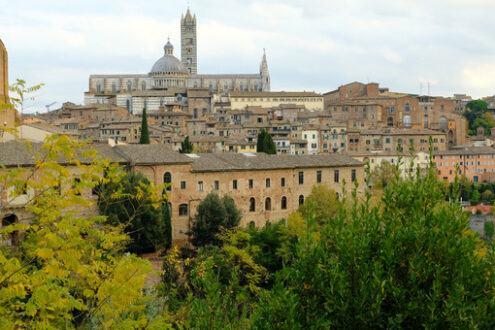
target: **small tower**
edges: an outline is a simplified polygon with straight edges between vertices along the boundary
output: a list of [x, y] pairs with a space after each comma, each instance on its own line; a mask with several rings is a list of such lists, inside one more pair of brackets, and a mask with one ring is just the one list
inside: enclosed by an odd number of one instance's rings
[[262, 80], [261, 84], [262, 86], [262, 91], [270, 91], [270, 78], [266, 56], [265, 49], [263, 49], [263, 53], [262, 60], [260, 66], [260, 73]]
[[188, 8], [185, 16], [181, 16], [181, 61], [189, 74], [197, 74], [197, 46], [196, 23], [196, 16], [191, 14], [189, 8]]
[[1, 39], [0, 40], [0, 103], [5, 103], [8, 99], [8, 56], [7, 51]]

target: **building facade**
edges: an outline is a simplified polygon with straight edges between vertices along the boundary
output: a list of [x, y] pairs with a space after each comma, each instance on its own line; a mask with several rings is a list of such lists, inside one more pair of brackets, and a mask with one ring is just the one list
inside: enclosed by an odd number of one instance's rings
[[145, 106], [148, 110], [157, 110], [159, 106], [169, 102], [176, 102], [187, 101], [186, 90], [192, 88], [207, 89], [213, 93], [226, 93], [232, 91], [270, 91], [270, 77], [265, 52], [263, 52], [259, 73], [253, 74], [197, 74], [197, 63], [198, 59], [197, 52], [196, 15], [192, 16], [188, 8], [186, 15], [181, 18], [181, 61], [174, 56], [174, 48], [169, 40], [164, 47], [164, 55], [155, 62], [148, 74], [123, 74], [111, 75], [99, 74], [91, 75], [89, 79], [89, 89], [84, 95], [84, 104], [101, 103], [108, 103], [127, 108], [130, 113], [140, 113]]

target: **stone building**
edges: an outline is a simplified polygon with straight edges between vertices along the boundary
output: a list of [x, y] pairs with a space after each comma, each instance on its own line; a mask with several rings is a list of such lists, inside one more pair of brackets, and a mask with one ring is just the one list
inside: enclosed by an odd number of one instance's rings
[[[199, 203], [210, 191], [222, 195], [229, 193], [242, 213], [242, 227], [251, 223], [261, 227], [268, 221], [278, 221], [285, 218], [299, 207], [310, 193], [314, 184], [324, 184], [338, 192], [342, 192], [344, 179], [348, 185], [357, 179], [362, 192], [364, 185], [364, 171], [362, 163], [344, 155], [327, 155], [283, 156], [252, 153], [235, 153], [181, 154], [164, 145], [122, 145], [118, 144], [113, 147], [106, 145], [94, 145], [98, 152], [103, 157], [127, 166], [129, 170], [141, 172], [157, 185], [170, 184], [167, 193], [171, 207], [173, 238], [175, 244], [184, 244]], [[0, 144], [0, 162], [6, 166], [5, 171], [18, 166], [31, 167], [35, 165], [33, 154], [27, 151], [23, 143], [12, 142]], [[29, 216], [23, 207], [30, 192], [26, 192], [24, 200], [17, 203], [9, 201], [9, 187], [2, 187], [0, 210], [0, 218], [13, 216], [20, 221], [29, 221]], [[81, 194], [90, 201], [95, 199], [89, 189]], [[69, 170], [77, 177], [77, 168], [67, 165]], [[80, 211], [94, 215], [95, 209]], [[33, 151], [39, 150], [41, 144], [34, 144]]]
[[98, 74], [89, 76], [89, 89], [84, 95], [84, 104], [101, 103], [111, 103], [125, 108], [133, 114], [141, 112], [144, 107], [150, 110], [156, 110], [165, 103], [172, 102], [182, 102], [185, 106], [187, 102], [186, 89], [206, 89], [213, 93], [224, 93], [232, 91], [270, 91], [270, 77], [265, 52], [263, 52], [259, 73], [253, 74], [197, 74], [197, 63], [198, 59], [197, 52], [196, 15], [192, 16], [188, 8], [186, 15], [181, 18], [181, 57], [182, 61], [174, 56], [172, 44], [168, 41], [164, 47], [164, 55], [155, 62], [148, 74], [120, 74], [112, 75]]
[[[0, 104], [7, 103], [9, 98], [8, 81], [8, 54], [6, 49], [1, 39], [0, 40]], [[0, 143], [4, 138], [4, 128], [13, 128], [15, 125], [15, 123], [21, 121], [17, 112], [14, 108], [6, 108], [4, 109], [0, 108]]]

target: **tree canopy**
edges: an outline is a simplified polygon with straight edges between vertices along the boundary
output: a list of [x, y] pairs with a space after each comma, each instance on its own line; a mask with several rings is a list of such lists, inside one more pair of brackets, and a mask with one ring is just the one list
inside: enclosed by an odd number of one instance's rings
[[183, 142], [181, 142], [181, 147], [179, 150], [180, 153], [192, 153], [193, 151], [193, 146], [191, 142], [189, 140], [189, 136], [186, 136]]
[[241, 219], [241, 213], [237, 208], [233, 199], [226, 194], [222, 199], [216, 193], [209, 193], [200, 203], [197, 208], [197, 213], [194, 219], [191, 230], [191, 241], [194, 246], [198, 247], [211, 244], [214, 245], [219, 245], [220, 241], [217, 236], [220, 231], [221, 227], [229, 229], [238, 225]]
[[146, 108], [143, 108], [142, 116], [141, 133], [140, 140], [140, 144], [150, 144], [150, 139], [149, 134], [147, 117]]
[[257, 152], [264, 152], [268, 154], [276, 154], [277, 152], [275, 144], [270, 134], [264, 129], [262, 129], [257, 138]]
[[135, 253], [152, 252], [164, 247], [170, 247], [171, 243], [171, 226], [168, 205], [162, 198], [156, 194], [156, 188], [142, 173], [136, 172], [130, 172], [126, 174], [100, 186], [98, 197], [98, 205], [101, 213], [107, 217], [107, 222], [113, 225], [122, 225], [131, 238], [127, 246], [128, 250]]
[[469, 128], [469, 134], [475, 135], [478, 127], [483, 127], [485, 130], [485, 135], [489, 135], [489, 130], [493, 127], [495, 127], [495, 122], [492, 117], [488, 111], [488, 106], [486, 102], [482, 100], [473, 100], [466, 103], [466, 108], [463, 114], [466, 119], [467, 119]]

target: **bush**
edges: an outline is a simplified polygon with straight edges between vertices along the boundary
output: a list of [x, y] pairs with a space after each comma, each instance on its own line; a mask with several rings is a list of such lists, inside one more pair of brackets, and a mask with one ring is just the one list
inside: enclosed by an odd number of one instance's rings
[[484, 223], [484, 229], [485, 235], [487, 238], [492, 239], [494, 234], [495, 228], [494, 229], [494, 224], [491, 220], [489, 221]]

